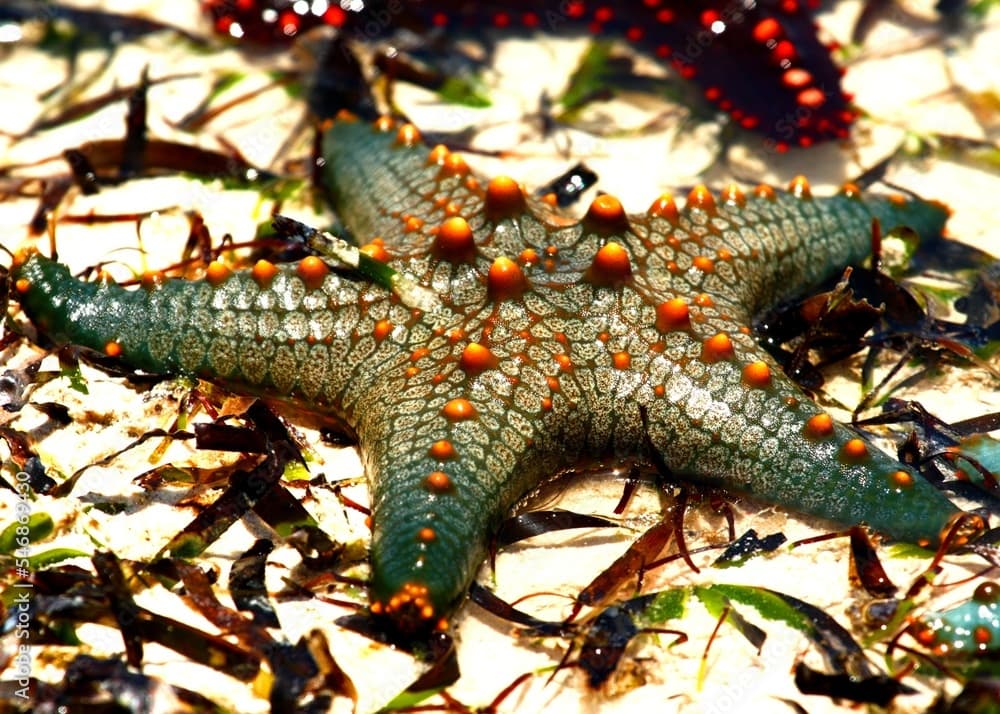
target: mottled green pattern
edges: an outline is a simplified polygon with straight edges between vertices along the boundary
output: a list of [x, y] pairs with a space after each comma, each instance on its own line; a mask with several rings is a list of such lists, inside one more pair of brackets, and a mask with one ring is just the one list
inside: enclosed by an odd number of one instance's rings
[[[682, 209], [676, 221], [654, 214], [629, 217], [626, 229], [593, 219], [555, 228], [535, 204], [497, 223], [488, 219], [483, 188], [462, 169], [429, 162], [425, 148], [402, 146], [395, 135], [359, 123], [339, 122], [325, 136], [326, 177], [340, 215], [360, 243], [380, 236], [396, 268], [437, 292], [444, 307], [430, 316], [405, 306], [395, 295], [352, 274], [330, 273], [320, 287], [310, 290], [292, 265], [283, 267], [268, 288], [242, 272], [218, 283], [170, 281], [158, 288], [131, 291], [74, 281], [61, 266], [34, 256], [14, 271], [29, 286], [20, 297], [25, 312], [53, 338], [103, 349], [110, 340], [120, 344], [125, 361], [152, 371], [195, 374], [244, 390], [304, 402], [347, 423], [358, 435], [373, 498], [373, 601], [383, 606], [410, 585], [425, 586], [436, 617], [455, 605], [483, 558], [489, 533], [518, 497], [548, 474], [593, 458], [647, 458], [650, 443], [676, 475], [725, 487], [845, 524], [864, 522], [896, 539], [934, 541], [956, 509], [918, 476], [902, 487], [889, 476], [906, 468], [873, 447], [860, 459], [845, 458], [841, 449], [856, 434], [839, 426], [828, 436], [809, 435], [805, 420], [821, 411], [780, 372], [744, 329], [755, 311], [821, 280], [867, 253], [873, 216], [887, 229], [904, 222], [926, 235], [941, 230], [945, 212], [931, 204], [859, 197], [751, 196]], [[467, 262], [439, 259], [434, 248], [434, 232], [448, 214], [466, 217], [475, 235], [476, 256]], [[499, 255], [519, 259], [528, 285], [523, 295], [503, 300], [490, 297], [486, 272]], [[604, 285], [589, 271], [597, 249], [611, 240], [625, 247], [631, 259], [631, 276], [622, 284]], [[657, 305], [680, 296], [690, 307], [690, 328], [657, 326]], [[496, 358], [495, 366], [473, 374], [461, 368], [462, 351], [471, 343], [484, 344]], [[766, 361], [774, 373], [769, 385], [749, 386], [742, 375], [745, 364]], [[722, 332], [730, 337], [734, 354], [706, 360], [705, 341]], [[476, 412], [467, 418], [447, 418], [443, 407], [453, 399], [466, 399]], [[426, 481], [433, 472], [447, 473], [451, 488], [431, 488]], [[438, 440], [450, 442], [456, 454], [446, 459], [431, 449]], [[712, 258], [709, 272], [695, 266], [697, 256]], [[527, 247], [552, 261], [525, 258]]]

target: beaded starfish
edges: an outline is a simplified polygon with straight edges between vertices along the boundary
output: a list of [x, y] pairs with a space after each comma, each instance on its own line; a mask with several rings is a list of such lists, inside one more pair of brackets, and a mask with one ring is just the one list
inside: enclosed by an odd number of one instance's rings
[[740, 3], [717, 0], [631, 0], [609, 3], [598, 0], [505, 0], [498, 2], [375, 0], [336, 4], [294, 2], [290, 0], [202, 0], [201, 5], [221, 35], [264, 43], [287, 43], [296, 35], [322, 23], [338, 28], [342, 34], [364, 41], [401, 27], [451, 33], [471, 30], [479, 36], [490, 27], [506, 32], [585, 32], [595, 37], [617, 37], [671, 66], [681, 78], [698, 83], [706, 100], [726, 113], [743, 129], [759, 132], [776, 151], [784, 151], [795, 144], [806, 148], [817, 142], [846, 137], [856, 115], [840, 85], [840, 71], [832, 60], [830, 48], [819, 39], [813, 12], [819, 0], [746, 0]]
[[[509, 178], [477, 179], [462, 158], [441, 145], [427, 152], [415, 128], [380, 119], [374, 126], [341, 117], [324, 134], [325, 177], [341, 220], [365, 246], [339, 251], [340, 266], [313, 256], [291, 266], [260, 262], [245, 272], [212, 263], [203, 281], [148, 281], [138, 291], [72, 279], [65, 267], [36, 255], [21, 258], [13, 269], [14, 289], [26, 314], [51, 338], [104, 351], [144, 370], [201, 376], [239, 390], [302, 404], [338, 420], [357, 435], [372, 494], [373, 523], [371, 609], [406, 629], [444, 626], [484, 557], [489, 536], [516, 500], [545, 477], [596, 458], [660, 461], [676, 476], [716, 485], [844, 524], [864, 523], [894, 538], [925, 544], [935, 542], [959, 511], [921, 477], [830, 417], [790, 382], [751, 337], [751, 315], [865, 257], [873, 218], [887, 228], [905, 223], [924, 235], [940, 232], [947, 212], [936, 203], [863, 196], [851, 185], [832, 198], [813, 198], [806, 180], [795, 179], [786, 193], [762, 186], [749, 195], [730, 187], [716, 197], [704, 185], [694, 188], [681, 209], [669, 195], [659, 197], [645, 214], [629, 216], [613, 196], [598, 197], [580, 222], [559, 219]], [[361, 266], [383, 266], [382, 281], [363, 276]], [[982, 527], [982, 521], [968, 516], [967, 533]]]

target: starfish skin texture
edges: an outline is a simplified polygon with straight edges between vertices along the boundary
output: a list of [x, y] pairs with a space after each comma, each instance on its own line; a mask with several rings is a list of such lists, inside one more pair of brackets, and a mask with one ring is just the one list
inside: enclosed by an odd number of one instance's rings
[[[905, 224], [924, 235], [939, 234], [947, 213], [938, 203], [863, 195], [851, 185], [832, 198], [812, 197], [806, 181], [795, 179], [787, 192], [761, 187], [747, 194], [732, 186], [715, 196], [702, 185], [692, 190], [682, 208], [664, 194], [643, 215], [627, 215], [614, 197], [599, 196], [578, 223], [556, 217], [509, 178], [480, 181], [461, 157], [442, 146], [427, 150], [414, 127], [381, 119], [373, 125], [341, 117], [323, 134], [324, 178], [340, 218], [368, 257], [391, 268], [434, 299], [417, 306], [407, 293], [312, 256], [292, 266], [258, 262], [252, 270], [235, 271], [213, 262], [203, 280], [148, 281], [141, 290], [73, 279], [66, 268], [36, 254], [20, 257], [12, 271], [14, 292], [27, 316], [51, 339], [101, 350], [145, 371], [199, 376], [237, 390], [293, 402], [334, 418], [356, 434], [372, 492], [371, 609], [404, 628], [444, 626], [485, 556], [489, 536], [516, 501], [545, 477], [592, 460], [627, 459], [664, 463], [674, 476], [713, 485], [847, 525], [863, 523], [894, 539], [933, 544], [961, 511], [917, 474], [826, 414], [791, 382], [752, 337], [749, 322], [756, 312], [827, 278], [867, 254], [873, 218], [887, 230]], [[968, 515], [967, 534], [982, 527], [981, 519]]]

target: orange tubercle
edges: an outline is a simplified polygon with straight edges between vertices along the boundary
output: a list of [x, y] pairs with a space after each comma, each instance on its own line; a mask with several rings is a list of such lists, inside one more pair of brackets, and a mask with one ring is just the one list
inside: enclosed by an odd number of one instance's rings
[[485, 205], [486, 213], [491, 220], [498, 220], [522, 213], [525, 207], [525, 198], [520, 186], [510, 176], [498, 176], [491, 180], [486, 188]]
[[265, 289], [269, 287], [274, 278], [278, 274], [278, 269], [276, 265], [266, 260], [261, 259], [255, 263], [251, 271], [251, 276], [261, 289]]
[[489, 269], [487, 280], [487, 285], [490, 296], [496, 300], [500, 300], [520, 297], [523, 293], [527, 286], [527, 281], [521, 268], [515, 262], [504, 256], [500, 256], [494, 260]]
[[623, 370], [628, 369], [631, 365], [631, 355], [627, 352], [621, 351], [613, 353], [612, 358], [613, 366], [617, 369]]
[[535, 265], [541, 261], [541, 257], [534, 248], [526, 248], [518, 255], [518, 262], [525, 266]]
[[679, 218], [679, 212], [674, 197], [669, 193], [663, 193], [652, 203], [648, 210], [649, 215], [662, 218], [674, 224]]
[[120, 343], [116, 341], [110, 341], [105, 344], [104, 351], [107, 356], [114, 358], [120, 357], [123, 353], [123, 349]]
[[458, 262], [470, 260], [475, 254], [475, 246], [474, 237], [470, 226], [464, 218], [456, 216], [445, 220], [440, 226], [435, 237], [434, 247], [439, 255], [446, 259]]
[[437, 144], [428, 152], [427, 163], [430, 165], [443, 165], [446, 159], [451, 153], [449, 149], [444, 144]]
[[26, 278], [20, 278], [15, 281], [14, 286], [16, 291], [21, 294], [26, 294], [30, 290], [31, 286], [30, 281]]
[[721, 332], [704, 341], [701, 358], [705, 363], [713, 363], [729, 359], [733, 357], [735, 353], [734, 346], [729, 336], [725, 333]]
[[307, 256], [297, 265], [297, 273], [309, 288], [315, 289], [321, 285], [329, 272], [329, 269], [323, 260], [316, 256]]
[[798, 175], [793, 178], [788, 187], [788, 191], [798, 198], [807, 199], [812, 198], [811, 189], [810, 185], [807, 179], [802, 175]]
[[373, 331], [373, 335], [377, 341], [381, 341], [390, 335], [393, 329], [392, 323], [388, 319], [383, 319], [376, 322]]
[[739, 186], [731, 183], [723, 190], [720, 197], [723, 202], [741, 207], [745, 205], [746, 201], [746, 196]]
[[611, 195], [605, 194], [595, 198], [589, 207], [584, 219], [585, 229], [604, 233], [618, 231], [627, 227], [627, 218], [623, 207], [619, 199]]
[[417, 534], [417, 539], [423, 543], [430, 543], [437, 539], [436, 533], [432, 527], [424, 527], [419, 530]]
[[429, 455], [433, 458], [443, 461], [455, 458], [457, 454], [453, 444], [447, 440], [440, 440], [433, 443], [429, 449]]
[[686, 206], [690, 209], [699, 209], [709, 213], [714, 213], [716, 210], [715, 200], [707, 186], [703, 184], [698, 184], [689, 193]]
[[743, 382], [749, 386], [756, 388], [765, 388], [770, 386], [772, 374], [769, 366], [764, 361], [755, 361], [746, 365], [743, 369], [742, 374]]
[[903, 470], [898, 470], [890, 474], [890, 479], [897, 487], [904, 488], [908, 488], [914, 484], [914, 477], [910, 472]]
[[807, 421], [804, 428], [805, 436], [815, 439], [826, 438], [830, 436], [834, 433], [834, 422], [831, 416], [824, 412], [810, 417]]
[[470, 401], [464, 398], [456, 398], [447, 402], [442, 409], [443, 415], [449, 420], [454, 422], [476, 418], [479, 414]]
[[[429, 599], [428, 588], [423, 584], [408, 582], [386, 601], [377, 601], [372, 603], [370, 607], [372, 613], [378, 615], [403, 615], [407, 618], [414, 616], [426, 622], [435, 618], [438, 614]], [[441, 627], [441, 623], [437, 622], [436, 627]], [[410, 622], [411, 626], [417, 623]]]
[[452, 489], [452, 482], [448, 474], [441, 471], [434, 471], [429, 474], [425, 480], [425, 484], [428, 490], [434, 493], [444, 493]]
[[460, 367], [468, 374], [477, 374], [486, 370], [497, 366], [498, 360], [487, 347], [477, 343], [470, 343], [464, 349], [460, 359]]
[[629, 254], [621, 244], [610, 240], [598, 250], [586, 275], [591, 282], [601, 285], [614, 285], [623, 282], [632, 272]]
[[846, 197], [854, 199], [860, 199], [862, 196], [862, 191], [856, 184], [848, 182], [842, 185], [840, 192]]
[[421, 136], [419, 130], [412, 124], [407, 123], [400, 126], [396, 136], [396, 143], [401, 146], [408, 147], [412, 147], [418, 145], [421, 140]]
[[463, 176], [469, 173], [470, 169], [463, 156], [457, 153], [450, 153], [444, 160], [442, 167], [442, 171], [447, 174], [453, 176]]
[[706, 256], [695, 256], [692, 261], [692, 265], [699, 270], [705, 273], [710, 273], [714, 272], [714, 261], [710, 258]]
[[218, 286], [232, 275], [231, 270], [223, 264], [217, 261], [211, 261], [206, 268], [206, 279], [212, 286]]
[[869, 455], [867, 444], [861, 438], [852, 438], [843, 445], [841, 452], [843, 458], [849, 461], [858, 461], [866, 459]]
[[777, 195], [773, 187], [765, 184], [761, 184], [756, 187], [754, 191], [755, 196], [770, 201], [774, 201], [777, 199]]
[[676, 330], [685, 330], [691, 327], [689, 306], [682, 298], [674, 298], [659, 304], [656, 309], [656, 328], [662, 332], [666, 332]]

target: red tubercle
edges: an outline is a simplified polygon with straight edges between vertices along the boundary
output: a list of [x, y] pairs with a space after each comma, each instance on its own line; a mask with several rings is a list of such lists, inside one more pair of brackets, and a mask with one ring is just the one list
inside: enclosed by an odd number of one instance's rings
[[765, 44], [780, 37], [783, 31], [780, 22], [771, 16], [763, 19], [756, 24], [753, 29], [751, 35], [754, 40], [762, 44]]

